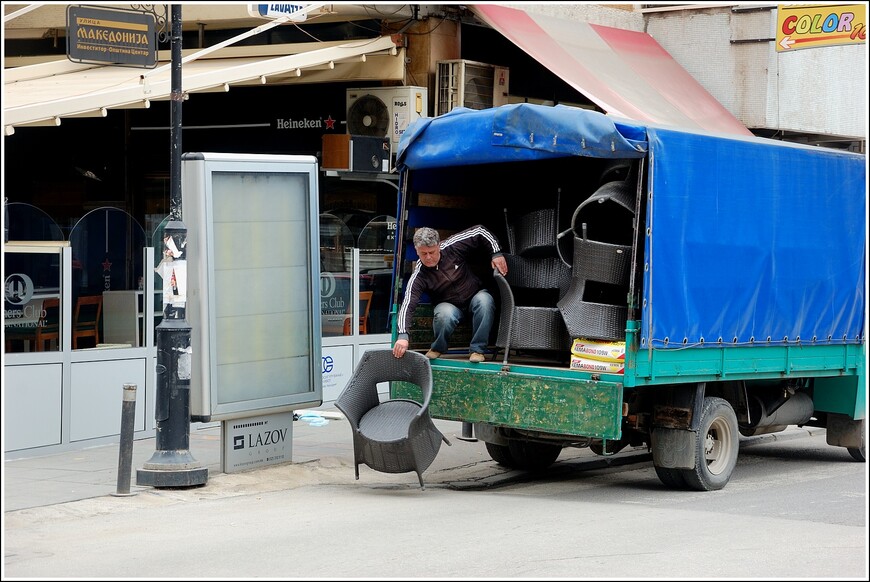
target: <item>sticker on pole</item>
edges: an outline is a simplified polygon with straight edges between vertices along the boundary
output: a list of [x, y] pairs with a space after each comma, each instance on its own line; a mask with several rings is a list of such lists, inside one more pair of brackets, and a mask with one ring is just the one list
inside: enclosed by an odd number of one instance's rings
[[305, 21], [310, 10], [311, 3], [271, 3], [269, 4], [248, 4], [248, 12], [252, 17], [256, 17], [270, 19], [275, 19], [288, 17], [288, 21], [300, 22]]

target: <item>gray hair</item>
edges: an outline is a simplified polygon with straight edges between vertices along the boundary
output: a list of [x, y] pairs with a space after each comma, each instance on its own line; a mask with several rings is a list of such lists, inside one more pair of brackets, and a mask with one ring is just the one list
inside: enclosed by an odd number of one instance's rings
[[440, 241], [439, 235], [437, 231], [428, 227], [422, 227], [417, 229], [413, 237], [413, 243], [415, 247], [425, 247], [438, 246]]

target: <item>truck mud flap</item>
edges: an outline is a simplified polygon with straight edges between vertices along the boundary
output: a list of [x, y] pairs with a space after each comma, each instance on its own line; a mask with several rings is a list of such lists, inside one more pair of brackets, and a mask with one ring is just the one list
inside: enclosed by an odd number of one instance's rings
[[696, 431], [656, 427], [652, 431], [651, 438], [653, 442], [652, 450], [653, 454], [653, 464], [657, 467], [673, 469], [693, 469], [695, 460], [695, 447], [698, 435]]
[[[563, 375], [526, 374], [493, 370], [471, 370], [459, 367], [441, 368], [433, 366], [434, 389], [429, 409], [432, 416], [442, 419], [479, 423], [565, 435], [593, 437], [616, 440], [621, 437], [622, 403], [623, 383], [570, 378]], [[403, 383], [392, 383], [393, 397], [419, 399], [420, 391], [415, 385]]]

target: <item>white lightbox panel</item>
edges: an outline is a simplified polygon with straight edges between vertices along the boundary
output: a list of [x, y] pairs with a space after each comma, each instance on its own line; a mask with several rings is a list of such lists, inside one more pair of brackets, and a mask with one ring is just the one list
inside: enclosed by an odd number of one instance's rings
[[199, 243], [190, 250], [190, 285], [188, 319], [191, 325], [194, 367], [191, 379], [191, 416], [219, 420], [317, 406], [321, 403], [320, 348], [319, 309], [319, 251], [316, 159], [310, 156], [282, 156], [235, 154], [185, 154], [183, 173], [185, 182], [183, 213], [189, 240]]

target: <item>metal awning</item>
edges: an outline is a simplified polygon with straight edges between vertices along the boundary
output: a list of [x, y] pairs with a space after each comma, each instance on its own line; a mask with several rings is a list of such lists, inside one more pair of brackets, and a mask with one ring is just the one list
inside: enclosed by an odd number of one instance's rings
[[610, 115], [659, 125], [729, 134], [752, 135], [750, 131], [711, 95], [648, 34], [571, 20], [560, 19], [495, 5], [470, 5], [470, 9], [481, 19]]
[[[5, 135], [12, 135], [15, 126], [60, 125], [62, 117], [105, 117], [108, 109], [149, 107], [151, 101], [169, 99], [171, 92], [171, 69], [168, 50], [155, 69], [146, 70], [118, 66], [78, 64], [65, 59], [33, 65], [5, 69], [3, 77], [3, 123]], [[389, 35], [373, 39], [336, 43], [308, 43], [270, 47], [228, 47], [182, 65], [182, 89], [184, 93], [229, 91], [231, 87], [347, 81], [404, 79], [404, 49], [399, 49]], [[291, 53], [278, 56], [267, 54], [270, 49]], [[249, 56], [255, 48], [261, 54]]]

